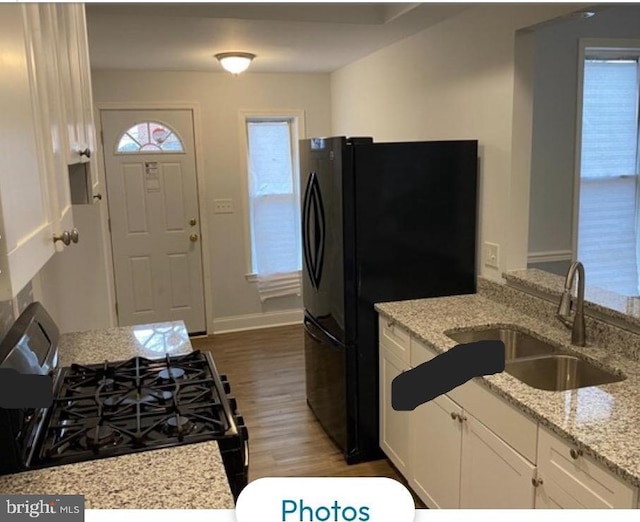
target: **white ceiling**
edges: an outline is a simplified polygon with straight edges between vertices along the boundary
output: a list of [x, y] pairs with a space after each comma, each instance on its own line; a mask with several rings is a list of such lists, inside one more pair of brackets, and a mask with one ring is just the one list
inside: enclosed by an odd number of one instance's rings
[[449, 3], [282, 3], [120, 4], [98, 4], [86, 3], [92, 69], [149, 69], [162, 70], [223, 71], [212, 55], [220, 52], [236, 50], [255, 53], [257, 57], [251, 67], [251, 72], [330, 72], [458, 13], [467, 8], [469, 4]]

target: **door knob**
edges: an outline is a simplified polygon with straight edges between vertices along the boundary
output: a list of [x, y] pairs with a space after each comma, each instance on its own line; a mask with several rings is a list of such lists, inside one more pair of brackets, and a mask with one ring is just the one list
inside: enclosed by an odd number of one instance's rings
[[91, 151], [89, 148], [85, 148], [85, 149], [79, 151], [79, 155], [81, 156], [85, 156], [88, 158], [92, 157], [91, 156]]
[[541, 478], [532, 478], [531, 480], [532, 484], [534, 487], [538, 487], [542, 485], [543, 483], [543, 479]]
[[73, 241], [74, 243], [78, 243], [79, 239], [79, 233], [78, 229], [74, 227], [70, 232], [70, 237], [72, 242]]
[[195, 226], [197, 224], [197, 220], [195, 218], [191, 218], [193, 219], [190, 219], [189, 223], [191, 226]]
[[194, 233], [190, 235], [189, 238], [191, 242], [196, 242], [198, 239], [198, 234]]

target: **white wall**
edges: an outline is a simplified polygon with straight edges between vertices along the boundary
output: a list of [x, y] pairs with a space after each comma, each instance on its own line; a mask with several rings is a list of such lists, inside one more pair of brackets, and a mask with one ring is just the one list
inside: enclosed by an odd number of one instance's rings
[[536, 30], [535, 37], [534, 122], [532, 143], [529, 248], [530, 253], [572, 251], [573, 200], [575, 156], [578, 62], [579, 38], [640, 38], [640, 6], [634, 5], [608, 8], [590, 19], [565, 22]]
[[475, 6], [418, 34], [375, 53], [332, 74], [331, 79], [333, 134], [370, 134], [379, 140], [479, 139], [481, 189], [480, 198], [479, 246], [488, 241], [500, 244], [500, 266], [497, 271], [479, 263], [481, 274], [499, 280], [502, 270], [526, 267], [528, 220], [528, 173], [512, 171], [512, 137], [514, 94], [514, 59], [515, 31], [578, 8], [578, 5], [516, 5], [500, 4]]
[[[207, 203], [201, 213], [208, 221], [208, 241], [212, 266], [204, 266], [211, 279], [213, 290], [213, 310], [208, 310], [208, 322], [211, 332], [271, 324], [297, 317], [301, 308], [301, 298], [294, 297], [269, 300], [261, 305], [254, 282], [250, 284], [245, 278], [248, 254], [244, 239], [245, 215], [243, 211], [243, 178], [246, 174], [241, 167], [239, 110], [254, 110], [258, 111], [292, 109], [305, 111], [306, 135], [328, 135], [330, 131], [330, 83], [328, 74], [246, 74], [236, 77], [225, 73], [119, 71], [99, 70], [92, 73], [93, 92], [95, 104], [114, 103], [139, 104], [141, 108], [146, 103], [198, 103], [201, 127], [195, 131], [200, 134], [201, 150], [197, 151], [204, 161], [205, 192]], [[235, 202], [234, 214], [213, 214], [213, 199], [230, 198]]]

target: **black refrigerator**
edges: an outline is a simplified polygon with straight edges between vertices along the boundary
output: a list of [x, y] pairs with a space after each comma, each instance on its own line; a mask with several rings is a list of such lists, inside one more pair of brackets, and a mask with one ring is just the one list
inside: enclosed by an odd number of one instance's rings
[[300, 154], [305, 373], [307, 403], [325, 430], [342, 450], [348, 464], [382, 457], [378, 437], [378, 322], [374, 304], [380, 302], [475, 293], [476, 284], [477, 160], [477, 140], [392, 143], [375, 143], [372, 138], [331, 137], [300, 140]]

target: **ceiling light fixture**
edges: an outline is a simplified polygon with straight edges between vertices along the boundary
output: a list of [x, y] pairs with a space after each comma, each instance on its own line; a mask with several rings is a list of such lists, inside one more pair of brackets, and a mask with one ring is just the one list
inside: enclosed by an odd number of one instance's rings
[[215, 58], [219, 60], [223, 68], [232, 74], [237, 75], [247, 70], [253, 59], [257, 56], [253, 54], [245, 52], [225, 52], [216, 54]]

